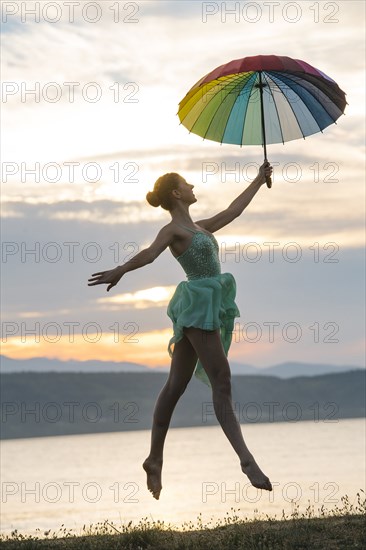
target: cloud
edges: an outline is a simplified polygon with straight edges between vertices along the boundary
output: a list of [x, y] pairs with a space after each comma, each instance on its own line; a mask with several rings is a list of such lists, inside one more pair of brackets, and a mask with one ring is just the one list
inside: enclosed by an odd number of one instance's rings
[[108, 310], [119, 310], [122, 306], [127, 306], [128, 308], [145, 309], [153, 307], [166, 307], [174, 292], [175, 286], [164, 287], [160, 286], [140, 290], [134, 293], [127, 293], [121, 294], [108, 298], [98, 298], [96, 303], [106, 304]]
[[[322, 186], [313, 182], [278, 182], [275, 178], [274, 187], [270, 190], [264, 188], [259, 191], [259, 195], [241, 216], [218, 234], [218, 238], [224, 242], [232, 241], [231, 234], [236, 233], [239, 239], [253, 235], [259, 236], [264, 240], [287, 239], [290, 232], [293, 240], [301, 242], [311, 239], [337, 242], [343, 246], [359, 246], [363, 241], [364, 214], [362, 204], [355, 208], [346, 183], [335, 183]], [[126, 225], [130, 236], [124, 243], [135, 242], [137, 236], [145, 234], [144, 245], [150, 244], [159, 228], [170, 221], [166, 214], [138, 201], [124, 202], [121, 196], [121, 200], [61, 201], [51, 203], [10, 201], [3, 204], [4, 235], [9, 234], [5, 241], [13, 242], [15, 222], [18, 226], [16, 232], [23, 242], [27, 229], [31, 225], [35, 241], [51, 242], [42, 236], [42, 228], [49, 225], [53, 220], [52, 227], [60, 227], [58, 234], [54, 235], [56, 243], [64, 242], [59, 237], [65, 233], [63, 227], [75, 221], [80, 236], [81, 227], [86, 235], [86, 227], [94, 227], [93, 233], [98, 236], [100, 232], [95, 226], [110, 226], [108, 233], [112, 236], [118, 232], [117, 227], [121, 227], [126, 237]], [[207, 218], [218, 212], [218, 197], [226, 196], [225, 203], [226, 207], [240, 193], [240, 185], [234, 181], [223, 183], [208, 184], [203, 190], [197, 185], [196, 195], [198, 195], [200, 204], [194, 207], [194, 219]], [[294, 168], [291, 178], [295, 176], [299, 165]], [[278, 203], [282, 203], [281, 214], [278, 213]], [[142, 230], [145, 221], [150, 230]], [[323, 172], [329, 176], [333, 169]], [[231, 160], [226, 166], [234, 166]], [[140, 231], [137, 224], [143, 224]], [[23, 236], [19, 233], [23, 230]]]
[[59, 201], [50, 203], [39, 200], [33, 203], [14, 201], [5, 202], [3, 205], [3, 214], [4, 218], [25, 218], [34, 222], [38, 219], [43, 221], [48, 220], [58, 220], [67, 222], [73, 220], [84, 222], [87, 224], [105, 224], [109, 225], [137, 223], [143, 219], [149, 219], [147, 212], [143, 213], [141, 203], [134, 201], [125, 203], [117, 201], [103, 200], [88, 202], [79, 200], [73, 201]]

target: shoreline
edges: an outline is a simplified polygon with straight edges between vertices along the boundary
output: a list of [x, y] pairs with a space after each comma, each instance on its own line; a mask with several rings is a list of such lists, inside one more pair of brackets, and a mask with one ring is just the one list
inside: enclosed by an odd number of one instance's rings
[[[85, 437], [104, 435], [129, 434], [147, 432], [150, 437], [151, 432], [151, 428], [137, 428], [134, 430], [96, 431], [92, 432], [68, 433], [36, 435], [25, 437], [18, 437], [0, 438], [0, 445], [6, 442], [22, 441], [29, 440], [41, 440], [55, 438], [70, 437], [87, 436]], [[339, 417], [333, 421], [325, 419], [320, 419], [316, 421], [310, 418], [308, 419], [303, 418], [298, 420], [289, 421], [283, 420], [276, 420], [249, 422], [239, 422], [240, 425], [246, 428], [253, 425], [293, 424], [292, 425], [307, 423], [315, 423], [319, 424], [324, 423], [339, 423], [343, 421], [356, 420], [366, 420], [366, 415], [361, 416], [343, 417]], [[195, 424], [190, 426], [170, 426], [168, 430], [201, 429], [214, 428], [221, 427], [217, 420], [216, 424], [199, 425]]]

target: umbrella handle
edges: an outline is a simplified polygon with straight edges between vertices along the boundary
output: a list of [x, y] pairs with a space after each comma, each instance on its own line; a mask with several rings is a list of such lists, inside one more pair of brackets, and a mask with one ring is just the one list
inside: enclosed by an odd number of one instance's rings
[[[262, 75], [262, 71], [259, 71], [259, 82], [260, 82], [258, 86], [260, 91], [260, 97], [261, 115], [262, 137], [263, 141], [264, 155], [264, 162], [268, 162], [267, 156], [266, 141], [265, 126], [264, 115], [263, 96], [263, 92]], [[266, 176], [266, 183], [268, 188], [272, 188], [272, 181], [270, 176]]]
[[[271, 176], [266, 176], [266, 183], [268, 188], [271, 188], [272, 186], [272, 181]], [[264, 162], [268, 161], [268, 160], [265, 156], [264, 161]]]

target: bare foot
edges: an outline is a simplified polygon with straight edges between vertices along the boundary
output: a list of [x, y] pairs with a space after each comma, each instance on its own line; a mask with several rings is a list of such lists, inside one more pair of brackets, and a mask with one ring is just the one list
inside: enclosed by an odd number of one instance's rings
[[249, 460], [245, 462], [241, 462], [241, 468], [243, 472], [247, 475], [252, 485], [257, 488], [272, 491], [272, 487], [271, 483], [269, 479], [261, 470], [254, 459]]
[[149, 490], [152, 494], [154, 498], [158, 500], [159, 498], [162, 487], [161, 480], [162, 461], [147, 458], [143, 463], [143, 467], [147, 474], [147, 486]]

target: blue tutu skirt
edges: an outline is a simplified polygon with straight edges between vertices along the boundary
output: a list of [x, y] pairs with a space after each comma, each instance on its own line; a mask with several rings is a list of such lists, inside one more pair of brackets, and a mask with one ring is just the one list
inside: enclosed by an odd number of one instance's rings
[[[172, 321], [174, 334], [168, 344], [168, 354], [172, 357], [174, 344], [180, 341], [183, 337], [183, 327], [194, 327], [209, 331], [220, 329], [220, 335], [224, 351], [227, 356], [231, 343], [235, 317], [240, 317], [240, 312], [235, 302], [236, 292], [236, 281], [231, 273], [222, 273], [213, 277], [193, 279], [179, 283], [168, 305], [167, 313]], [[198, 360], [194, 372], [195, 376], [210, 387], [210, 381], [200, 361]]]

